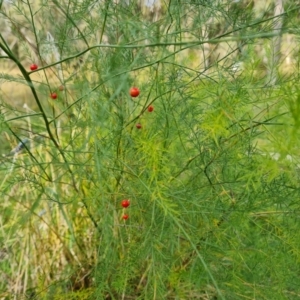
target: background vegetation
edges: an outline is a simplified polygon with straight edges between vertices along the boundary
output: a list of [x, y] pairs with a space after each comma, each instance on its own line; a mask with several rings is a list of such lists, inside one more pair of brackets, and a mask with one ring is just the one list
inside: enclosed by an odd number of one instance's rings
[[[0, 236], [0, 299], [300, 299], [299, 272], [300, 243], [299, 206], [299, 124], [300, 102], [299, 69], [299, 4], [294, 1], [144, 1], [51, 1], [0, 1], [0, 33], [1, 142], [0, 189], [1, 193]], [[130, 97], [129, 90], [133, 85], [141, 89], [138, 98]], [[131, 200], [128, 209], [120, 206], [123, 199]], [[30, 71], [31, 64], [38, 64], [38, 70]], [[155, 109], [151, 112], [147, 111], [150, 104]], [[57, 93], [57, 100], [49, 96]]]

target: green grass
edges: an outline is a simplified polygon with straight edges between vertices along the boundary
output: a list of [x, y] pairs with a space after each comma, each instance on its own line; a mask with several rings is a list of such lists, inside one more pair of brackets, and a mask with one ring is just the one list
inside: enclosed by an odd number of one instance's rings
[[[151, 12], [145, 7], [132, 3], [128, 6], [108, 1], [101, 6], [91, 1], [66, 3], [53, 1], [52, 5], [20, 3], [2, 7], [2, 17], [15, 23], [13, 34], [19, 38], [18, 49], [12, 47], [9, 35], [4, 32], [0, 39], [2, 69], [1, 80], [1, 153], [5, 155], [25, 137], [31, 141], [22, 152], [1, 158], [0, 171], [1, 210], [0, 221], [0, 299], [281, 299], [298, 299], [300, 294], [298, 281], [299, 257], [299, 194], [298, 141], [299, 89], [297, 64], [287, 73], [278, 72], [276, 85], [268, 84], [268, 64], [273, 32], [272, 6], [258, 16], [249, 12], [249, 5], [227, 3], [169, 2]], [[286, 12], [292, 16], [284, 25], [284, 33], [296, 28], [295, 8], [286, 4]], [[130, 98], [129, 88], [136, 85], [141, 92], [137, 98]], [[22, 23], [27, 24], [26, 33], [32, 45], [18, 31]], [[211, 52], [206, 53], [202, 45], [205, 38], [210, 40]], [[243, 69], [236, 72], [230, 66], [239, 61], [243, 62]], [[32, 61], [40, 66], [36, 72], [28, 72]], [[122, 199], [130, 199], [130, 206], [126, 209], [121, 206]], [[210, 65], [205, 69], [206, 54], [210, 56]], [[272, 159], [272, 152], [280, 153], [279, 160]], [[54, 100], [48, 95], [57, 91], [58, 99]], [[154, 107], [153, 113], [146, 110], [150, 104]], [[10, 90], [12, 83], [16, 84], [16, 91]], [[210, 28], [212, 16], [216, 20]], [[14, 92], [20, 93], [16, 101]], [[123, 221], [124, 213], [130, 216]]]

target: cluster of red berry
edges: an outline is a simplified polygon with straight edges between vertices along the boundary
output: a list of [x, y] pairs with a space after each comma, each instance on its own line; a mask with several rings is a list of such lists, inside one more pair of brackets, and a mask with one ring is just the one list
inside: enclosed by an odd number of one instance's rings
[[[131, 202], [127, 199], [125, 199], [121, 201], [121, 203], [122, 207], [126, 209], [127, 208], [129, 207], [130, 203]], [[127, 220], [129, 217], [129, 215], [127, 214], [123, 214], [122, 218], [123, 220]]]
[[[130, 87], [129, 93], [131, 97], [135, 97], [134, 98], [139, 96], [140, 92], [140, 90], [136, 87], [132, 87], [131, 89]], [[150, 107], [149, 105], [147, 109], [148, 111], [149, 112], [153, 112], [154, 108], [151, 104]], [[137, 123], [136, 126], [137, 129], [141, 129], [142, 127], [143, 126], [139, 123]]]
[[[38, 65], [34, 63], [35, 64], [30, 65], [30, 70], [33, 71], [37, 70], [38, 69]], [[57, 100], [58, 94], [56, 92], [52, 92], [50, 95], [51, 98], [55, 100], [56, 98]], [[65, 90], [64, 89], [64, 87], [62, 84], [58, 89], [61, 91]]]
[[[140, 93], [140, 90], [136, 87], [131, 87], [129, 91], [130, 96], [134, 98], [138, 97]], [[121, 204], [124, 209], [128, 208], [130, 204], [130, 201], [127, 199], [121, 201]], [[150, 112], [153, 112], [154, 108], [152, 105], [149, 105], [147, 109], [149, 113]], [[123, 214], [122, 218], [123, 220], [127, 220], [129, 217], [129, 215], [127, 214]], [[137, 123], [136, 126], [137, 129], [141, 129], [142, 127], [143, 126], [139, 123]]]

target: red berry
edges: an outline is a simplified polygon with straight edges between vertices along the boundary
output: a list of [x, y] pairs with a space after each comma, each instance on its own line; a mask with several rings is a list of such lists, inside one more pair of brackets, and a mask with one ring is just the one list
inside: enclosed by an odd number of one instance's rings
[[126, 214], [125, 213], [122, 217], [123, 220], [127, 220], [129, 217], [130, 216]]
[[34, 70], [38, 69], [38, 66], [36, 64], [32, 64], [30, 67], [30, 70], [34, 71]]
[[148, 108], [148, 112], [152, 112], [154, 109], [154, 108], [151, 104]]
[[57, 99], [58, 95], [57, 97], [57, 93], [53, 92], [54, 93], [51, 93], [50, 97], [53, 99]]
[[136, 123], [136, 128], [139, 129], [143, 128], [142, 127], [142, 126], [139, 122], [137, 125]]
[[64, 86], [62, 84], [60, 87], [59, 85], [59, 90], [62, 91], [64, 90]]
[[130, 201], [126, 199], [124, 201], [123, 199], [121, 203], [122, 207], [126, 208], [130, 205]]
[[140, 90], [136, 87], [131, 87], [129, 92], [131, 97], [138, 97], [140, 93]]

